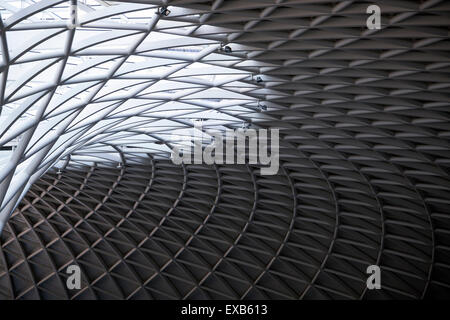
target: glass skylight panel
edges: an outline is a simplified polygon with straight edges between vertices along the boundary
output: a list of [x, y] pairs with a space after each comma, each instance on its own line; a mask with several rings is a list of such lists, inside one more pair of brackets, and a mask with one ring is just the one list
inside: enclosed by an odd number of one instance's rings
[[[0, 143], [7, 144], [33, 129], [33, 137], [14, 142], [14, 146], [25, 144], [24, 153], [12, 171], [0, 171], [3, 176], [11, 174], [31, 183], [55, 164], [60, 168], [69, 155], [79, 165], [97, 162], [117, 166], [117, 146], [134, 145], [140, 150], [120, 149], [124, 157], [136, 162], [141, 157], [170, 157], [170, 147], [177, 143], [192, 143], [185, 138], [191, 134], [197, 120], [203, 121], [205, 128], [223, 131], [227, 128], [239, 127], [244, 120], [243, 115], [261, 117], [255, 110], [259, 86], [254, 83], [251, 70], [237, 66], [247, 59], [242, 53], [224, 52], [222, 42], [226, 31], [218, 27], [199, 26], [201, 14], [195, 10], [170, 7], [172, 13], [167, 17], [159, 13], [161, 8], [154, 5], [90, 0], [78, 1], [78, 26], [70, 27], [70, 1], [39, 1], [14, 1], [2, 0], [0, 4], [1, 19], [5, 25], [4, 39], [6, 47], [2, 48], [1, 61], [7, 82], [0, 85], [4, 98], [0, 116]], [[199, 28], [213, 32], [216, 36], [203, 37], [196, 35]], [[13, 154], [12, 150], [2, 150], [0, 158], [2, 162]], [[23, 17], [21, 10], [27, 7], [31, 14]], [[29, 172], [22, 171], [28, 166], [34, 168]], [[16, 186], [16, 192], [22, 187]]]

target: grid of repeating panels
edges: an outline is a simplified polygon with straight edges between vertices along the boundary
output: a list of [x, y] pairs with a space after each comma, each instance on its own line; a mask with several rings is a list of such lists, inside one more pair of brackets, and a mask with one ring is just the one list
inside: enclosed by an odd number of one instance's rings
[[[247, 70], [264, 76], [263, 86], [278, 93], [264, 96], [269, 108], [256, 124], [258, 128], [280, 128], [280, 170], [276, 176], [261, 176], [255, 165], [193, 165], [177, 166], [166, 160], [132, 154], [116, 149], [123, 161], [120, 167], [108, 166], [100, 161], [91, 166], [68, 159], [64, 171], [50, 170], [33, 185], [6, 225], [1, 237], [0, 264], [0, 297], [6, 299], [400, 299], [445, 298], [450, 296], [450, 83], [449, 2], [436, 0], [420, 1], [376, 1], [382, 8], [382, 30], [368, 30], [365, 26], [369, 1], [255, 0], [177, 1], [137, 1], [186, 8], [198, 21], [190, 36], [239, 43], [241, 50], [234, 50], [230, 55], [259, 62]], [[82, 271], [82, 290], [66, 289], [67, 266], [78, 264]], [[370, 265], [380, 265], [382, 273], [382, 290], [368, 290], [366, 268]], [[203, 28], [204, 23], [218, 28]]]
[[[444, 297], [449, 294], [448, 249], [449, 226], [446, 222], [445, 201], [429, 182], [420, 182], [432, 190], [424, 194], [411, 185], [404, 186], [408, 178], [390, 171], [376, 172], [344, 170], [335, 164], [318, 167], [316, 161], [286, 157], [283, 166], [277, 176], [258, 176], [259, 170], [247, 166], [178, 166], [166, 161], [152, 161], [148, 165], [117, 168], [87, 167], [83, 170], [69, 167], [61, 174], [49, 173], [33, 186], [3, 232], [1, 240], [2, 248], [0, 259], [0, 294], [2, 298], [49, 299], [323, 299], [329, 298], [348, 299]], [[382, 269], [382, 290], [366, 290], [366, 267], [377, 263]], [[82, 290], [67, 290], [67, 267], [74, 264], [80, 266], [82, 273]]]

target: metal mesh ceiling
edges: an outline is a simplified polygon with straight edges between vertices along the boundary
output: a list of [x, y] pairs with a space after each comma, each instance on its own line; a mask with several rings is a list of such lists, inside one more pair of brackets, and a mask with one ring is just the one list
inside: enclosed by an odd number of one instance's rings
[[[1, 151], [0, 181], [1, 223], [5, 222], [11, 211], [32, 183], [59, 160], [64, 159], [59, 166], [64, 166], [68, 158], [90, 165], [97, 161], [120, 163], [115, 148], [134, 149], [125, 154], [150, 154], [154, 157], [166, 158], [173, 147], [181, 144], [197, 120], [209, 122], [203, 127], [220, 131], [241, 125], [248, 118], [262, 118], [258, 113], [262, 99], [277, 92], [257, 84], [251, 70], [245, 67], [259, 64], [246, 57], [243, 52], [231, 56], [228, 52], [231, 45], [228, 40], [226, 46], [218, 39], [191, 35], [200, 16], [191, 10], [177, 7], [171, 8], [173, 19], [165, 19], [157, 5], [90, 1], [79, 4], [79, 28], [68, 27], [69, 2], [60, 0], [30, 2], [4, 1], [2, 16], [2, 80], [0, 88], [1, 116], [0, 145], [11, 148]], [[140, 156], [134, 161], [129, 156], [128, 163], [140, 163]]]
[[[155, 83], [155, 75], [149, 72], [131, 77], [142, 82], [110, 99], [89, 88], [92, 79], [99, 87], [127, 74], [110, 65], [101, 69], [93, 61], [81, 58], [83, 50], [103, 64], [109, 52], [122, 62], [132, 56], [119, 47], [136, 42], [117, 40], [118, 44], [95, 48], [106, 41], [103, 35], [82, 45], [75, 40], [58, 52], [25, 48], [30, 60], [40, 63], [40, 70], [50, 70], [50, 60], [78, 68], [90, 62], [92, 70], [102, 69], [107, 76], [95, 71], [64, 78], [66, 68], [59, 67], [58, 89], [70, 84], [97, 104], [105, 103], [105, 114], [89, 112], [88, 123], [70, 124], [75, 120], [60, 113], [61, 134], [76, 137], [58, 150], [50, 140], [31, 134], [36, 143], [23, 144], [23, 181], [35, 181], [2, 232], [0, 262], [0, 297], [12, 299], [21, 298], [290, 299], [373, 299], [449, 297], [450, 289], [450, 264], [449, 93], [449, 1], [375, 1], [382, 8], [382, 30], [366, 29], [366, 8], [372, 1], [183, 1], [140, 1], [152, 4], [128, 4], [109, 6], [107, 1], [86, 1], [86, 17], [99, 16], [108, 20], [107, 25], [95, 20], [80, 27], [93, 27], [115, 39], [160, 33], [188, 39], [189, 51], [165, 50], [167, 46], [146, 48], [140, 55], [145, 60], [132, 62], [128, 68], [171, 56], [173, 70], [182, 73], [180, 81], [157, 72], [156, 81], [178, 82], [174, 93], [167, 94], [168, 87], [143, 94], [157, 105], [180, 107], [187, 99], [194, 109], [175, 116], [181, 128], [192, 126], [190, 120], [212, 114], [211, 125], [222, 128], [233, 127], [245, 121], [261, 128], [279, 128], [281, 168], [277, 176], [259, 176], [255, 166], [176, 166], [164, 159], [164, 143], [174, 143], [174, 137], [162, 133], [179, 126], [156, 123], [175, 119], [164, 115], [168, 108], [160, 109], [162, 119], [150, 114], [154, 104], [137, 110], [133, 101], [148, 84]], [[2, 50], [2, 112], [22, 96], [49, 98], [39, 119], [43, 128], [52, 128], [54, 122], [44, 120], [58, 90], [44, 78], [32, 84], [10, 69], [27, 55], [7, 54]], [[57, 36], [65, 17], [33, 21], [25, 9], [4, 19], [2, 29], [3, 48], [14, 28], [46, 30], [38, 42]], [[159, 18], [157, 24], [122, 15], [135, 6], [154, 10], [153, 5], [169, 5], [171, 15]], [[185, 59], [192, 54], [203, 62], [228, 74], [213, 80], [203, 72], [195, 85], [191, 81], [197, 74]], [[82, 266], [83, 289], [77, 292], [65, 289], [66, 267], [74, 263]], [[382, 290], [366, 290], [366, 269], [372, 263], [382, 266]], [[61, 97], [69, 97], [69, 112], [82, 112], [85, 105], [65, 92]], [[123, 102], [139, 119], [127, 123], [130, 114], [113, 113]], [[192, 88], [203, 92], [219, 87], [229, 93], [197, 97]], [[49, 10], [63, 2], [47, 2], [37, 12]], [[258, 100], [269, 105], [268, 112], [257, 113]], [[40, 161], [29, 171], [26, 154]], [[220, 51], [221, 43], [233, 46], [231, 54]], [[60, 33], [73, 41], [79, 30]], [[59, 159], [60, 174], [55, 168], [40, 176]], [[96, 116], [102, 117], [102, 129], [89, 126], [97, 124]], [[0, 138], [15, 137], [10, 127]], [[33, 121], [40, 113], [32, 114], [22, 121]], [[264, 78], [261, 84], [252, 80], [256, 74]], [[29, 19], [28, 23], [13, 23], [20, 17]], [[22, 116], [19, 105], [9, 111]], [[120, 18], [99, 14], [114, 11]], [[23, 192], [9, 187], [10, 196]], [[140, 149], [121, 147], [136, 144]]]

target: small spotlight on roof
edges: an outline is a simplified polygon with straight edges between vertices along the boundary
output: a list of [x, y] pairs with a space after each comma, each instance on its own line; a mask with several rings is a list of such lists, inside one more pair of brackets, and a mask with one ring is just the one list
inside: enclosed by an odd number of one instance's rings
[[122, 163], [119, 163], [117, 166], [118, 169], [122, 169], [123, 167]]
[[242, 124], [242, 129], [249, 129], [251, 125], [249, 122], [244, 121]]
[[258, 83], [262, 83], [263, 81], [263, 79], [259, 76], [257, 77], [256, 78], [256, 82]]
[[195, 119], [192, 119], [192, 122], [195, 123], [201, 123], [206, 122], [210, 119], [204, 118], [199, 118]]
[[267, 106], [266, 105], [259, 102], [258, 103], [258, 107], [259, 111], [265, 111], [267, 110]]
[[166, 17], [170, 15], [171, 11], [168, 9], [166, 8], [168, 7], [161, 7], [159, 12], [160, 14], [161, 15], [166, 16]]
[[231, 47], [227, 45], [222, 44], [221, 47], [220, 51], [222, 51], [226, 53], [232, 53], [233, 51]]

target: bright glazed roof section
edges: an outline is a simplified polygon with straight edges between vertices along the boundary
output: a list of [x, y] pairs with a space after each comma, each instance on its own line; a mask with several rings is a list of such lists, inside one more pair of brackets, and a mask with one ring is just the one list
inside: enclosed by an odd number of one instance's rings
[[[142, 156], [129, 158], [129, 164], [141, 161], [143, 153], [146, 157], [167, 158], [173, 144], [177, 144], [194, 125], [195, 119], [203, 119], [205, 129], [225, 130], [262, 117], [258, 106], [268, 95], [275, 96], [284, 94], [259, 86], [255, 78], [262, 64], [248, 59], [248, 47], [224, 42], [227, 29], [198, 24], [202, 16], [194, 10], [170, 6], [170, 16], [160, 14], [161, 7], [155, 5], [91, 1], [78, 2], [78, 27], [70, 28], [70, 1], [35, 1], [1, 1], [2, 39], [0, 94], [1, 103], [0, 124], [0, 145], [10, 146], [0, 153], [0, 179], [3, 183], [0, 197], [3, 220], [34, 181], [61, 159], [69, 159], [89, 165], [97, 161], [107, 165], [116, 165], [122, 161], [118, 155], [117, 148]], [[194, 34], [198, 28], [209, 29], [210, 35], [198, 37]]]

